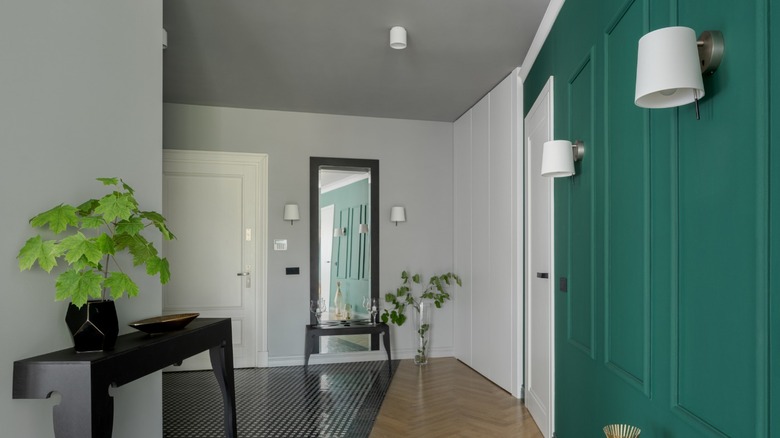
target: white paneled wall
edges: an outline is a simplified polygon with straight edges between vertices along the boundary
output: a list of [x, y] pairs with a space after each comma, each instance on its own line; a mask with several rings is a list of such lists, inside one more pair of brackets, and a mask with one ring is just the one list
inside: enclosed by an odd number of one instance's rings
[[455, 302], [456, 327], [455, 350], [456, 357], [519, 398], [522, 384], [522, 308], [522, 250], [522, 190], [518, 182], [522, 180], [522, 136], [519, 132], [522, 126], [522, 91], [516, 70], [454, 123], [454, 177], [455, 205], [454, 231], [455, 270], [464, 277], [464, 285]]
[[472, 117], [470, 110], [454, 123], [454, 200], [454, 266], [455, 272], [462, 276], [463, 283], [454, 300], [455, 314], [455, 336], [454, 353], [456, 357], [465, 363], [471, 365], [472, 361], [471, 327], [472, 287], [471, 267], [473, 258], [472, 251], [472, 219], [471, 215], [472, 185], [472, 151], [471, 147]]

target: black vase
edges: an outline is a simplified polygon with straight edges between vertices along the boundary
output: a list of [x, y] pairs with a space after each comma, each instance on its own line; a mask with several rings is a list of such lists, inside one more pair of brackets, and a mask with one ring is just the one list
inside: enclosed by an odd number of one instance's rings
[[114, 302], [109, 300], [102, 301], [89, 301], [79, 309], [71, 303], [68, 308], [65, 320], [73, 338], [75, 350], [79, 352], [99, 352], [113, 349], [118, 335], [118, 320]]

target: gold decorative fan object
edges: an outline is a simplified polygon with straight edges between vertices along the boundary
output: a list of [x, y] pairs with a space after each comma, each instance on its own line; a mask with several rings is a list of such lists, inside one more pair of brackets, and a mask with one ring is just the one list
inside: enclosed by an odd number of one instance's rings
[[641, 430], [637, 427], [625, 424], [612, 424], [604, 427], [603, 430], [607, 438], [635, 438], [639, 437]]

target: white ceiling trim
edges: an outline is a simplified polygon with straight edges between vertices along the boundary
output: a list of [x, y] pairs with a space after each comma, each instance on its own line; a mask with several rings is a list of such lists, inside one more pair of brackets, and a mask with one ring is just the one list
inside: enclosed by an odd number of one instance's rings
[[522, 82], [524, 82], [541, 50], [544, 44], [565, 1], [566, 0], [551, 0], [539, 26], [527, 53], [521, 65], [519, 76]]

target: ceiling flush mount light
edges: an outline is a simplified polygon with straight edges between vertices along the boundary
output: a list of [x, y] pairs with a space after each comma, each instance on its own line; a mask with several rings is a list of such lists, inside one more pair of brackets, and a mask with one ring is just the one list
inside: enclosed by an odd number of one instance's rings
[[294, 221], [300, 220], [299, 208], [297, 204], [290, 203], [285, 205], [284, 210], [283, 219], [290, 222], [292, 226]]
[[694, 102], [696, 106], [696, 118], [699, 119], [698, 101], [705, 95], [702, 76], [711, 75], [716, 71], [722, 60], [724, 51], [724, 41], [721, 31], [704, 31], [697, 41], [694, 30], [686, 27], [666, 27], [646, 34], [639, 40], [638, 47], [637, 69], [635, 95], [635, 105], [645, 108], [666, 108], [679, 106]]
[[405, 28], [400, 26], [393, 26], [390, 31], [390, 47], [394, 49], [405, 49], [407, 45], [407, 33]]
[[405, 208], [401, 206], [394, 206], [391, 210], [390, 222], [395, 222], [396, 227], [398, 224], [398, 222], [405, 222], [406, 220], [405, 212]]
[[581, 140], [577, 140], [574, 144], [566, 140], [552, 140], [544, 143], [543, 148], [541, 172], [541, 176], [552, 177], [566, 177], [575, 175], [574, 162], [579, 161], [583, 158], [585, 151], [584, 144]]

